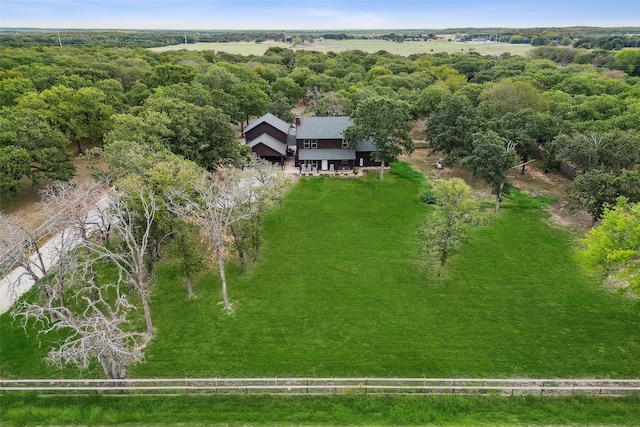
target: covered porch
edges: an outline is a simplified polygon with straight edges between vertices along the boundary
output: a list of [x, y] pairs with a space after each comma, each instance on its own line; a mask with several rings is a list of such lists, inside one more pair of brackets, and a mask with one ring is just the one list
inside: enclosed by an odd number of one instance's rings
[[297, 158], [298, 160], [297, 165], [300, 169], [300, 173], [345, 173], [354, 169], [356, 156], [354, 150], [342, 149], [299, 149]]

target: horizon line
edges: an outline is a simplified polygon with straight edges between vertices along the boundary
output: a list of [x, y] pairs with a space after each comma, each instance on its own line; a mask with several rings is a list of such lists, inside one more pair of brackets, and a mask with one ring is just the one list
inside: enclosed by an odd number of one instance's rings
[[520, 26], [516, 27], [500, 26], [468, 26], [436, 28], [421, 27], [409, 28], [396, 28], [392, 27], [386, 28], [340, 28], [336, 29], [324, 28], [318, 28], [306, 29], [294, 28], [286, 29], [280, 28], [262, 29], [240, 28], [215, 29], [199, 28], [195, 29], [177, 28], [127, 28], [103, 27], [0, 27], [0, 32], [15, 30], [29, 30], [52, 31], [58, 30], [77, 31], [85, 30], [102, 31], [188, 31], [194, 32], [199, 31], [206, 31], [210, 32], [214, 31], [227, 32], [239, 31], [256, 32], [317, 32], [321, 31], [332, 32], [343, 32], [348, 31], [352, 32], [383, 31], [397, 30], [402, 31], [425, 31], [429, 30], [438, 31], [446, 31], [470, 29], [499, 29], [514, 30], [537, 29], [563, 29], [580, 28], [603, 29], [636, 29], [640, 30], [640, 26], [627, 26], [623, 25], [617, 26], [570, 25], [564, 26], [551, 25], [549, 26]]

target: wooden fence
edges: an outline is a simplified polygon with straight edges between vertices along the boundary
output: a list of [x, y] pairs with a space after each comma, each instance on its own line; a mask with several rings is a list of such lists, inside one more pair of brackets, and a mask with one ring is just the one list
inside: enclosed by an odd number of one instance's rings
[[184, 394], [191, 393], [210, 394], [214, 393], [241, 394], [325, 395], [330, 394], [357, 395], [502, 395], [510, 396], [521, 395], [555, 396], [568, 395], [596, 395], [611, 396], [640, 395], [640, 379], [479, 379], [457, 378], [442, 379], [438, 378], [201, 378], [167, 379], [135, 379], [113, 380], [87, 379], [38, 379], [24, 380], [0, 379], [0, 391], [25, 391], [47, 393], [85, 393]]

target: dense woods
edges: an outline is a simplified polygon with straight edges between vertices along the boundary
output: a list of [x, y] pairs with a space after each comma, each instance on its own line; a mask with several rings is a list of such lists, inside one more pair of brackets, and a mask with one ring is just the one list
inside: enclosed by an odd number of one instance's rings
[[[142, 31], [127, 34], [116, 32], [73, 32], [79, 45], [49, 46], [3, 47], [0, 62], [0, 157], [2, 161], [0, 188], [4, 197], [17, 194], [23, 176], [37, 184], [47, 179], [70, 179], [73, 171], [64, 140], [82, 154], [82, 143], [102, 148], [109, 131], [137, 134], [117, 135], [117, 139], [149, 138], [176, 154], [212, 171], [219, 162], [238, 162], [248, 153], [237, 144], [233, 125], [241, 125], [268, 111], [290, 121], [292, 108], [301, 99], [309, 115], [353, 115], [361, 102], [378, 96], [403, 102], [414, 120], [427, 120], [425, 140], [437, 151], [443, 153], [445, 164], [461, 164], [476, 148], [479, 133], [493, 132], [513, 146], [523, 164], [536, 158], [552, 169], [564, 160], [579, 174], [571, 190], [578, 206], [588, 209], [596, 220], [620, 194], [634, 201], [640, 192], [626, 182], [614, 183], [623, 173], [635, 178], [640, 157], [640, 89], [640, 49], [621, 49], [637, 42], [637, 36], [604, 34], [594, 29], [558, 29], [537, 34], [554, 40], [560, 36], [572, 43], [550, 43], [532, 50], [527, 57], [511, 55], [483, 56], [473, 52], [420, 54], [404, 57], [382, 51], [370, 54], [358, 50], [327, 54], [271, 46], [263, 56], [244, 56], [212, 51], [179, 51], [156, 53], [140, 48], [102, 47], [111, 45], [127, 46], [126, 37], [136, 40], [146, 37], [156, 43], [170, 43], [177, 34]], [[30, 45], [22, 39], [45, 36], [36, 32], [2, 33], [9, 44]], [[231, 40], [259, 37], [278, 38], [278, 34], [219, 33]], [[593, 192], [605, 183], [616, 188], [594, 198]], [[522, 30], [521, 35], [532, 37], [533, 33]], [[367, 37], [357, 33], [350, 37]], [[113, 43], [104, 40], [113, 36]]]

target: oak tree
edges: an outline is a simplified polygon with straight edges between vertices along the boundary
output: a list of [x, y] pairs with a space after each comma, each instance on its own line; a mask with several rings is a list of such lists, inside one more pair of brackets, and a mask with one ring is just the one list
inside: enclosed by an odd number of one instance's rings
[[344, 138], [348, 140], [350, 145], [355, 146], [358, 142], [371, 141], [376, 149], [371, 155], [381, 162], [380, 171], [380, 178], [383, 178], [385, 164], [394, 161], [401, 154], [411, 154], [416, 146], [410, 136], [410, 132], [413, 126], [410, 106], [407, 102], [380, 96], [374, 96], [359, 102], [352, 117], [354, 124], [344, 131]]

